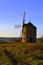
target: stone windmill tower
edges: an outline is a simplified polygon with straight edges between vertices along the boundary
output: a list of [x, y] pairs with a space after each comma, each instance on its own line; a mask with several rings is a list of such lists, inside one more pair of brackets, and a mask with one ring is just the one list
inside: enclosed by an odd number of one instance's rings
[[25, 11], [24, 13], [23, 21], [22, 34], [22, 42], [24, 42], [24, 43], [26, 42], [30, 42], [33, 43], [31, 42], [35, 43], [36, 41], [36, 30], [37, 28], [30, 22], [26, 24], [25, 23]]

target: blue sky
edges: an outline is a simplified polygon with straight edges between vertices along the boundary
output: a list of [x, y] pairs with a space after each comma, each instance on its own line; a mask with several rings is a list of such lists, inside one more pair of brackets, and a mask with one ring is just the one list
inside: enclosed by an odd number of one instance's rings
[[0, 37], [17, 37], [21, 36], [21, 32], [22, 28], [15, 28], [15, 25], [19, 25], [17, 24], [22, 25], [23, 23], [23, 16], [24, 10], [26, 12], [25, 21], [25, 23], [28, 23], [30, 19], [30, 21], [37, 27], [37, 37], [39, 37], [43, 35], [43, 0], [0, 0]]

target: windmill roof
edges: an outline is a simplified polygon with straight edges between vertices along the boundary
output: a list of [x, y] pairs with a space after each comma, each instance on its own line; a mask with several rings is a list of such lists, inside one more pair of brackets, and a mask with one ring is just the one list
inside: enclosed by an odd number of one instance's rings
[[27, 27], [27, 26], [31, 25], [35, 28], [37, 27], [35, 26], [30, 22], [26, 24], [23, 25]]

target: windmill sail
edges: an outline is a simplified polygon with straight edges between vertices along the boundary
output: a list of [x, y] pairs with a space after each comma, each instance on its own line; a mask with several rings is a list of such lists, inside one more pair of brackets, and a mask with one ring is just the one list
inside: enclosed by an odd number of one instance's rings
[[25, 13], [24, 11], [23, 20], [23, 25], [17, 24], [16, 23], [15, 28], [19, 28], [23, 27], [23, 26], [25, 22]]
[[23, 24], [24, 26], [25, 18], [25, 13], [24, 11], [23, 20]]

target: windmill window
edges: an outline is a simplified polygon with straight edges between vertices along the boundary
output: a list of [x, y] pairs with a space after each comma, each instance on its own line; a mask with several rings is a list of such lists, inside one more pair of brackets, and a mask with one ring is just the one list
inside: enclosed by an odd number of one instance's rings
[[24, 40], [26, 39], [24, 38], [23, 38]]
[[24, 34], [25, 36], [25, 31]]

